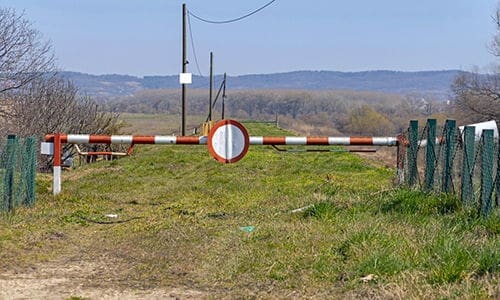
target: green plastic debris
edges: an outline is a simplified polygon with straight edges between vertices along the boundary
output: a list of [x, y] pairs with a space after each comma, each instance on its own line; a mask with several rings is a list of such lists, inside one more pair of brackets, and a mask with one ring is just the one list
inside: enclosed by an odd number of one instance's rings
[[249, 233], [253, 231], [256, 228], [253, 226], [245, 226], [243, 227], [239, 227], [240, 230], [247, 232], [249, 232]]

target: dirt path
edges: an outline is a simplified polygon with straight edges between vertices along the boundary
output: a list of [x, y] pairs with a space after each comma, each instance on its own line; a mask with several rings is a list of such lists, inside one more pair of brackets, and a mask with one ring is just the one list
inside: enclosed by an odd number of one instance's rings
[[106, 265], [99, 264], [92, 262], [79, 262], [66, 263], [54, 262], [37, 265], [29, 270], [0, 272], [0, 299], [67, 299], [73, 297], [88, 299], [199, 299], [208, 296], [201, 292], [185, 289], [178, 289], [174, 288], [141, 290], [130, 288], [114, 289], [112, 283], [103, 283], [100, 279], [105, 281], [108, 276], [100, 276], [105, 274], [107, 269]]

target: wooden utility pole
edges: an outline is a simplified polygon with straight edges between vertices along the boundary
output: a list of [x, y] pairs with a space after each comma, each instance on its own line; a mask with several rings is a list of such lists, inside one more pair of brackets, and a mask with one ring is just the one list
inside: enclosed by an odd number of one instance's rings
[[[182, 73], [186, 73], [188, 61], [187, 63], [187, 45], [186, 32], [187, 30], [186, 21], [187, 14], [185, 2], [182, 6], [182, 32]], [[186, 84], [182, 83], [182, 96], [181, 102], [182, 107], [181, 124], [181, 135], [185, 137], [186, 127]]]
[[212, 110], [213, 92], [213, 52], [210, 52], [210, 75], [209, 86], [210, 84], [209, 91], [209, 111], [208, 120], [211, 121], [212, 121]]
[[222, 113], [221, 118], [224, 119], [225, 117], [225, 107], [226, 89], [226, 73], [224, 73], [223, 86], [222, 103], [222, 108], [221, 106]]

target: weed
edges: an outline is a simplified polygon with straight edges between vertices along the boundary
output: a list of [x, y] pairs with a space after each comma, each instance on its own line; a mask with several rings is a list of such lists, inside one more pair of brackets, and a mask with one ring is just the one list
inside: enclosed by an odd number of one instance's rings
[[469, 249], [462, 244], [458, 238], [454, 237], [447, 237], [443, 236], [438, 238], [435, 242], [430, 244], [427, 250], [430, 254], [430, 259], [428, 262], [432, 269], [428, 278], [430, 284], [443, 284], [447, 283], [460, 282], [468, 276], [472, 269], [473, 257]]
[[338, 211], [338, 207], [337, 209], [332, 202], [320, 202], [306, 209], [303, 213], [304, 217], [313, 217], [319, 219], [333, 219]]
[[437, 214], [442, 215], [455, 212], [460, 206], [460, 202], [455, 196], [446, 194], [431, 194], [416, 190], [400, 189], [390, 193], [383, 195], [383, 200], [380, 205], [380, 211], [384, 213], [398, 213], [406, 215], [430, 215]]
[[478, 264], [476, 274], [479, 276], [483, 276], [489, 274], [495, 274], [498, 270], [500, 266], [500, 255], [499, 251], [500, 244], [495, 246], [489, 246], [485, 248], [480, 250], [477, 255], [478, 257]]

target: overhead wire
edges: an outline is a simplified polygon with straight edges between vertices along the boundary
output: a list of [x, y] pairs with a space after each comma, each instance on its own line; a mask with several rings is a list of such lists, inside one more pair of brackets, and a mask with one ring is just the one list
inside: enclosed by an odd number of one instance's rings
[[[216, 107], [216, 103], [222, 90], [224, 89], [223, 97], [227, 97], [224, 95], [225, 93], [226, 79], [223, 79], [221, 83], [217, 93], [214, 101], [212, 105], [212, 109], [214, 109]], [[206, 121], [204, 122], [208, 122], [210, 118], [210, 116], [207, 116]]]
[[196, 67], [200, 76], [203, 77], [204, 77], [200, 69], [200, 68], [197, 57], [195, 45], [193, 36], [189, 12], [187, 15], [189, 32], [190, 36], [190, 39], [192, 47], [191, 46], [192, 50], [194, 56]]
[[211, 20], [200, 17], [188, 10], [188, 14], [192, 16], [200, 21], [213, 24], [225, 24], [239, 21], [246, 18], [251, 16], [259, 12], [269, 6], [277, 0], [272, 0], [266, 4], [256, 9], [251, 12], [239, 17], [233, 19], [225, 20]]

